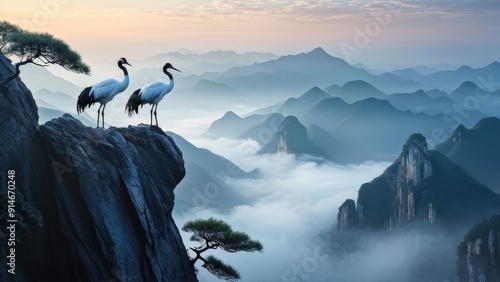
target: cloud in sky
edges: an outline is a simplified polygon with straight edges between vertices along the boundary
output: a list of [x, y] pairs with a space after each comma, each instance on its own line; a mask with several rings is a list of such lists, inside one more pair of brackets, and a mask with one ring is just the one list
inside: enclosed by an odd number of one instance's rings
[[[305, 1], [301, 0], [247, 1], [236, 0], [166, 1], [155, 0], [140, 2], [128, 0], [122, 1], [72, 1], [50, 0], [44, 1], [30, 0], [11, 3], [0, 11], [0, 17], [30, 28], [47, 31], [67, 40], [84, 55], [96, 61], [113, 54], [118, 47], [131, 55], [152, 54], [173, 50], [182, 47], [198, 50], [202, 49], [231, 49], [239, 51], [269, 51], [281, 54], [303, 52], [320, 46], [337, 55], [341, 42], [352, 42], [358, 29], [363, 30], [368, 23], [383, 15], [390, 15], [390, 23], [383, 26], [371, 40], [371, 44], [363, 50], [365, 55], [377, 48], [400, 46], [401, 42], [410, 42], [412, 46], [430, 46], [446, 44], [459, 49], [461, 45], [475, 43], [487, 45], [489, 52], [481, 51], [481, 56], [489, 58], [483, 60], [482, 64], [492, 61], [500, 39], [492, 34], [498, 34], [498, 14], [500, 10], [500, 2], [496, 0], [450, 0], [446, 1], [424, 0], [384, 1], [353, 0], [327, 0]], [[406, 51], [405, 56], [414, 57], [414, 51]], [[472, 60], [479, 57], [470, 55], [464, 58]], [[467, 49], [466, 54], [471, 54], [473, 50]], [[469, 63], [465, 60], [459, 64]], [[456, 59], [464, 59], [462, 55]]]

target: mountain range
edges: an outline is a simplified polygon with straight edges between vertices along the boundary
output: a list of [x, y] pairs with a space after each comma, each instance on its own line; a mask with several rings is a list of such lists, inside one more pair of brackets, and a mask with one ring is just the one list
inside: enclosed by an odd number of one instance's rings
[[193, 208], [198, 208], [202, 207], [216, 209], [224, 211], [235, 206], [249, 203], [251, 200], [239, 192], [233, 189], [226, 184], [226, 178], [251, 178], [257, 175], [257, 171], [253, 171], [249, 173], [244, 171], [231, 161], [213, 153], [206, 149], [199, 148], [195, 146], [182, 137], [172, 132], [167, 132], [168, 135], [172, 137], [176, 144], [182, 150], [186, 169], [186, 175], [183, 181], [179, 185], [175, 192], [176, 198], [176, 207], [174, 211], [180, 213], [184, 213]]

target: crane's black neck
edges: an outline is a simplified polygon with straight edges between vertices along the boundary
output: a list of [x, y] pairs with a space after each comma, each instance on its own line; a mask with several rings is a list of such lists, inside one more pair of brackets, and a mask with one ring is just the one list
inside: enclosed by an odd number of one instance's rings
[[173, 77], [171, 73], [169, 72], [168, 71], [168, 67], [164, 66], [163, 68], [163, 72], [168, 76], [170, 80], [173, 80]]
[[126, 68], [124, 67], [122, 62], [120, 60], [118, 63], [119, 68], [122, 69], [122, 70], [127, 77], [128, 73], [128, 72]]

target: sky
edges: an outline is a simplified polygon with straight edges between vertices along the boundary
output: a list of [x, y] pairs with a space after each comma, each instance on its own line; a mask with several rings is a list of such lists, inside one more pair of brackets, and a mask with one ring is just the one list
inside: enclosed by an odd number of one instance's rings
[[0, 19], [10, 21], [27, 29], [48, 32], [67, 41], [91, 65], [112, 57], [114, 62], [116, 55], [137, 58], [144, 58], [183, 48], [198, 51], [220, 49], [240, 52], [257, 51], [271, 52], [281, 55], [308, 51], [321, 46], [331, 54], [345, 59], [352, 63], [361, 63], [376, 68], [407, 67], [418, 64], [431, 65], [443, 62], [455, 65], [483, 66], [498, 59], [498, 47], [500, 43], [500, 0], [415, 0], [393, 1], [371, 0], [325, 0], [307, 1], [285, 0], [262, 1], [258, 0], [221, 0], [173, 1], [157, 0], [140, 1], [128, 0], [90, 0], [86, 1], [66, 0], [27, 0], [13, 1], [1, 0]]

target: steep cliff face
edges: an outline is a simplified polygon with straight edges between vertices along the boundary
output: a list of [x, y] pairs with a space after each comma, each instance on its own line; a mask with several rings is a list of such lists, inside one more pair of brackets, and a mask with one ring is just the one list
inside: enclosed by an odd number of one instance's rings
[[307, 154], [324, 158], [326, 159], [330, 157], [325, 153], [310, 140], [307, 135], [307, 130], [299, 121], [295, 116], [287, 116], [280, 125], [278, 131], [273, 136], [268, 143], [264, 145], [258, 153], [263, 154], [283, 153], [290, 154]]
[[463, 170], [437, 151], [429, 151], [424, 137], [419, 134], [413, 134], [407, 141], [399, 158], [380, 176], [362, 186], [359, 191], [357, 203], [357, 212], [361, 227], [376, 229], [391, 229], [417, 219], [419, 222], [438, 223], [443, 225], [468, 224], [477, 220], [483, 216], [488, 216], [500, 210], [500, 196], [479, 183]]
[[[437, 151], [428, 150], [425, 138], [419, 134], [412, 134], [404, 145], [402, 152], [395, 162], [386, 169], [383, 174], [368, 183], [363, 184], [359, 190], [356, 208], [349, 199], [339, 208], [337, 228], [339, 232], [334, 233], [347, 251], [363, 249], [363, 242], [377, 236], [394, 236], [396, 244], [403, 237], [407, 262], [399, 262], [402, 268], [407, 267], [406, 277], [397, 281], [451, 281], [455, 274], [453, 262], [455, 257], [456, 249], [465, 231], [472, 223], [496, 213], [500, 212], [500, 196], [479, 183], [461, 168]], [[474, 247], [490, 241], [494, 243], [496, 239], [485, 238], [478, 244], [474, 238], [468, 246], [471, 254], [477, 254], [479, 247]], [[470, 265], [475, 272], [479, 272], [473, 261], [475, 256], [470, 254], [471, 259]], [[386, 279], [390, 282], [394, 278], [389, 274]], [[473, 281], [498, 281], [496, 280], [469, 280]], [[357, 221], [357, 225], [350, 224]]]
[[347, 199], [339, 208], [339, 212], [337, 218], [337, 227], [340, 233], [340, 236], [358, 226], [358, 219], [355, 202], [351, 199]]
[[[24, 196], [43, 216], [43, 227], [32, 226], [31, 234], [20, 230], [17, 235], [21, 241], [16, 245], [16, 275], [8, 274], [5, 267], [0, 268], [0, 281], [197, 281], [176, 225], [171, 216], [174, 200], [173, 190], [185, 175], [183, 156], [172, 139], [159, 129], [144, 126], [124, 128], [96, 129], [86, 127], [68, 114], [38, 127], [37, 109], [30, 92], [19, 79], [15, 79], [0, 91], [0, 110], [2, 142], [0, 171], [2, 183], [6, 183], [7, 170], [16, 170], [16, 191]], [[4, 57], [0, 55], [0, 76], [4, 77], [10, 66]], [[7, 245], [2, 243], [0, 262], [6, 266]]]
[[500, 281], [500, 215], [496, 215], [474, 226], [465, 236], [464, 240], [459, 246], [457, 252], [457, 282], [464, 282], [496, 281]]
[[[425, 138], [420, 134], [412, 134], [403, 147], [403, 151], [399, 158], [397, 174], [399, 178], [396, 182], [396, 207], [398, 208], [393, 211], [393, 215], [389, 220], [389, 228], [391, 228], [395, 225], [400, 225], [415, 218], [415, 196], [413, 188], [421, 184], [426, 179], [432, 176], [432, 165], [429, 159], [427, 145]], [[428, 206], [432, 206], [431, 202]]]

